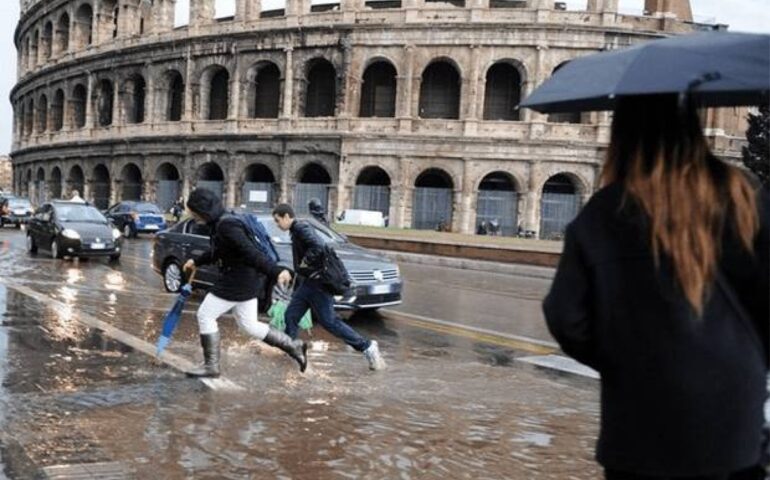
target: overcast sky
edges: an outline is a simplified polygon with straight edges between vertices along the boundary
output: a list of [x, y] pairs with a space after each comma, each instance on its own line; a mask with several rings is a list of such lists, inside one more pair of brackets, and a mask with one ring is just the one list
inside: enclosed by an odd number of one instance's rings
[[[0, 0], [0, 54], [0, 155], [10, 151], [11, 143], [13, 114], [8, 98], [16, 79], [16, 50], [13, 40], [13, 36], [19, 16], [19, 0]], [[770, 8], [768, 8], [768, 0], [732, 0], [728, 2], [721, 0], [691, 0], [695, 21], [724, 23], [730, 25], [730, 30], [770, 33]], [[644, 0], [620, 0], [620, 12], [641, 14]], [[232, 15], [234, 11], [234, 0], [217, 0], [218, 16]], [[283, 7], [285, 0], [263, 0], [263, 8], [267, 9]], [[568, 9], [585, 9], [586, 0], [567, 0]], [[312, 0], [312, 4], [329, 3], [337, 0]], [[185, 12], [179, 11], [179, 16], [184, 18]], [[176, 0], [182, 4], [190, 0]], [[177, 17], [177, 23], [182, 21]]]

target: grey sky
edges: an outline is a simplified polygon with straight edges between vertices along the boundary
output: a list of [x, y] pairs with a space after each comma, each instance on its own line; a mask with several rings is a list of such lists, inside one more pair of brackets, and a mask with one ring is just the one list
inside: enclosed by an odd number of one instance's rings
[[[16, 80], [16, 50], [13, 40], [13, 36], [19, 16], [19, 0], [0, 0], [0, 32], [6, 32], [0, 34], [0, 104], [0, 155], [10, 151], [11, 145], [13, 113], [8, 99], [10, 91]], [[733, 31], [744, 31], [770, 33], [770, 11], [767, 7], [767, 0], [733, 0], [729, 2], [722, 0], [691, 0], [693, 11], [696, 21], [704, 21], [728, 24]], [[620, 0], [620, 12], [641, 14], [644, 0]], [[234, 0], [217, 0], [217, 16], [233, 15], [234, 10]], [[285, 0], [263, 0], [263, 9], [281, 8], [285, 4]], [[573, 9], [584, 8], [588, 0], [567, 0], [568, 8]], [[327, 3], [335, 0], [312, 0], [312, 4]], [[180, 8], [179, 17], [184, 17], [186, 12]], [[177, 0], [182, 4], [190, 0]], [[178, 18], [177, 23], [182, 21]]]

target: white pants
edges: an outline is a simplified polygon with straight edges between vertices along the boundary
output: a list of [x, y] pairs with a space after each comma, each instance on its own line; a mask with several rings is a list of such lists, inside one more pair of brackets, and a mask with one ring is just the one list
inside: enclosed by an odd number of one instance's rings
[[197, 318], [199, 325], [199, 330], [201, 335], [217, 333], [218, 331], [217, 319], [224, 314], [232, 310], [237, 322], [238, 326], [248, 334], [263, 341], [269, 331], [269, 325], [258, 321], [258, 302], [256, 298], [247, 301], [239, 302], [230, 301], [222, 299], [208, 292], [197, 312]]

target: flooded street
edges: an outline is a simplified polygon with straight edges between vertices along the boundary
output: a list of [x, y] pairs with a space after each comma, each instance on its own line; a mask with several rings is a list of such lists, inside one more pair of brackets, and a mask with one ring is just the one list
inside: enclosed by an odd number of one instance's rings
[[[596, 479], [600, 474], [592, 455], [598, 424], [598, 383], [593, 380], [534, 367], [515, 359], [535, 353], [541, 345], [498, 341], [381, 312], [350, 317], [350, 323], [379, 342], [390, 368], [370, 373], [363, 357], [318, 329], [313, 330], [309, 369], [303, 376], [285, 356], [238, 331], [231, 316], [219, 321], [223, 339], [223, 375], [236, 388], [215, 390], [91, 327], [83, 319], [98, 319], [129, 335], [154, 345], [162, 318], [176, 297], [163, 291], [160, 277], [150, 267], [151, 237], [128, 241], [120, 264], [111, 265], [103, 260], [51, 260], [45, 251], [31, 257], [25, 252], [23, 232], [0, 230], [0, 424], [0, 468], [7, 478], [54, 477], [62, 472], [89, 472], [93, 478], [438, 479]], [[538, 308], [549, 281], [454, 271], [449, 276], [436, 267], [402, 265], [407, 291], [401, 312], [550, 342]], [[194, 312], [203, 297], [196, 295], [188, 304], [168, 351], [192, 361], [201, 359]]]

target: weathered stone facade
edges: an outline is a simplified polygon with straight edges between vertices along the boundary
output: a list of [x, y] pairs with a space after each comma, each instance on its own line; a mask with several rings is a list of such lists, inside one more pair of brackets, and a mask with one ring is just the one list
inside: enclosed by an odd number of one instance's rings
[[12, 166], [10, 156], [0, 156], [0, 191], [7, 192], [11, 192], [13, 189], [13, 183]]
[[[269, 201], [304, 201], [310, 196], [325, 196], [332, 213], [353, 207], [383, 209], [393, 226], [431, 228], [442, 219], [454, 231], [473, 232], [482, 219], [500, 218], [508, 235], [520, 227], [556, 237], [574, 210], [596, 190], [611, 118], [607, 112], [548, 117], [515, 105], [568, 59], [661, 36], [716, 27], [681, 21], [670, 11], [655, 11], [644, 17], [617, 14], [617, 0], [590, 0], [587, 11], [563, 11], [547, 0], [454, 0], [450, 3], [421, 0], [385, 1], [344, 0], [336, 5], [311, 5], [310, 0], [288, 0], [285, 10], [262, 12], [259, 0], [237, 0], [235, 17], [215, 19], [215, 0], [191, 0], [189, 25], [174, 28], [175, 0], [22, 0], [22, 16], [16, 32], [20, 76], [11, 96], [15, 112], [13, 161], [15, 190], [36, 200], [67, 195], [76, 188], [102, 206], [127, 198], [140, 197], [165, 204], [199, 184], [220, 188], [228, 206], [264, 200], [250, 197], [249, 191], [269, 191]], [[722, 109], [707, 112], [708, 132], [719, 154], [736, 157], [743, 129], [741, 109]], [[663, 10], [672, 2], [646, 2]]]

